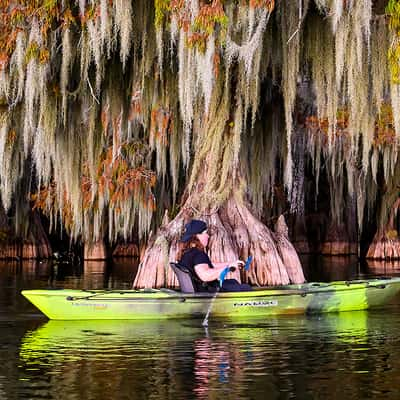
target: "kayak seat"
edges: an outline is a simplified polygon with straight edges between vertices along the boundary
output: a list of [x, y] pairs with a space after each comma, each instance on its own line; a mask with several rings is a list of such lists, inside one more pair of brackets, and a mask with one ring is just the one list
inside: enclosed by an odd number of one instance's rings
[[176, 276], [178, 280], [181, 290], [182, 293], [194, 293], [196, 292], [195, 288], [190, 271], [184, 266], [178, 263], [172, 262], [171, 261], [170, 265]]

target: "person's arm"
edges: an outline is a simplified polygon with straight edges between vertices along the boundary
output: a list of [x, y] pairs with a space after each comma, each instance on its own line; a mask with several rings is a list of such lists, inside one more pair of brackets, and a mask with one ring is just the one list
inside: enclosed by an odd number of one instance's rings
[[228, 262], [212, 262], [212, 265], [215, 267], [221, 267], [234, 266], [239, 268], [245, 264], [243, 261], [239, 260], [234, 260], [236, 261]]
[[214, 265], [213, 263], [214, 268], [209, 268], [211, 267], [207, 264], [198, 264], [194, 266], [195, 271], [198, 276], [202, 281], [206, 282], [210, 282], [218, 279], [222, 271], [228, 266], [230, 266], [226, 263], [217, 263], [220, 265]]

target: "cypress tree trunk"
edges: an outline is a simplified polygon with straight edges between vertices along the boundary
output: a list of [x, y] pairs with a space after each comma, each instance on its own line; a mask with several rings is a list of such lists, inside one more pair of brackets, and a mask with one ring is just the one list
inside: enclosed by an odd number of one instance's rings
[[139, 257], [139, 249], [136, 243], [119, 243], [114, 250], [112, 254], [113, 257]]
[[134, 284], [134, 288], [165, 287], [177, 287], [177, 280], [169, 266], [169, 262], [175, 261], [178, 248], [178, 243], [183, 232], [184, 225], [192, 218], [204, 220], [210, 228], [211, 233], [208, 250], [211, 260], [218, 262], [229, 262], [238, 259], [244, 260], [251, 254], [254, 259], [249, 272], [244, 272], [242, 276], [237, 275], [236, 279], [262, 286], [304, 282], [304, 277], [299, 259], [293, 247], [285, 235], [281, 232], [274, 234], [252, 214], [248, 205], [240, 194], [234, 193], [224, 204], [215, 209], [199, 210], [196, 203], [189, 197], [182, 208], [181, 212], [168, 224], [163, 226], [151, 240], [140, 266]]
[[[242, 175], [238, 154], [238, 138], [234, 127], [230, 104], [231, 92], [221, 85], [215, 89], [213, 105], [200, 130], [197, 140], [196, 152], [185, 196], [185, 200], [178, 215], [169, 223], [165, 223], [159, 231], [152, 239], [144, 255], [134, 283], [134, 288], [172, 286], [178, 285], [168, 262], [175, 261], [179, 242], [185, 224], [192, 218], [203, 219], [210, 227], [211, 234], [208, 249], [211, 260], [215, 262], [231, 262], [239, 258], [244, 260], [250, 255], [254, 256], [250, 271], [241, 277], [244, 281], [263, 286], [304, 282], [301, 266], [293, 247], [288, 245], [286, 231], [282, 228], [275, 237], [268, 228], [254, 216], [246, 199], [246, 191], [247, 185]], [[297, 258], [296, 262], [291, 262], [289, 268], [283, 263]]]
[[3, 207], [0, 207], [0, 229], [1, 233], [0, 244], [0, 259], [24, 259], [49, 258], [52, 254], [51, 246], [42, 224], [40, 217], [36, 211], [31, 212], [28, 218], [29, 222], [27, 225], [27, 229], [26, 234], [22, 237], [15, 234], [13, 227], [9, 226], [6, 214]]
[[99, 241], [97, 242], [92, 244], [88, 243], [90, 244], [85, 243], [84, 248], [84, 260], [103, 260], [107, 259], [107, 250], [104, 241]]
[[348, 231], [347, 226], [351, 221], [347, 220], [345, 225], [345, 223], [339, 224], [332, 221], [328, 228], [326, 237], [324, 242], [322, 243], [321, 254], [326, 255], [342, 255], [357, 254], [357, 250], [358, 246], [357, 239], [351, 236]]
[[398, 198], [392, 206], [387, 224], [382, 228], [378, 230], [368, 250], [366, 258], [368, 259], [387, 260], [393, 260], [400, 259], [400, 241], [397, 230], [395, 226], [395, 220], [398, 210], [400, 206], [400, 198]]

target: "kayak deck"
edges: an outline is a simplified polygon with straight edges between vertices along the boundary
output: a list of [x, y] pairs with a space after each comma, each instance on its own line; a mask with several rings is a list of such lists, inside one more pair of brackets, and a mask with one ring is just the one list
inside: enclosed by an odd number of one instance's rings
[[400, 291], [400, 278], [377, 279], [323, 283], [311, 283], [263, 288], [256, 288], [250, 292], [193, 293], [189, 294], [167, 289], [119, 290], [79, 290], [61, 289], [39, 290], [26, 290], [21, 293], [50, 319], [64, 320], [141, 319], [196, 318], [203, 318], [209, 310], [212, 318], [228, 318], [255, 317], [273, 315], [335, 312], [361, 310], [383, 306]]

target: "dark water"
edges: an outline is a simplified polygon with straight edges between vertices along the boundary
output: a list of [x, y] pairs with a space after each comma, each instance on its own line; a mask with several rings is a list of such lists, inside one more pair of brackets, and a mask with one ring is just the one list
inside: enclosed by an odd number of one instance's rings
[[[63, 265], [56, 268], [47, 264], [29, 263], [23, 264], [1, 263], [0, 268], [0, 399], [283, 399], [400, 399], [400, 298], [396, 300], [382, 311], [346, 313], [311, 317], [289, 317], [268, 319], [225, 325], [211, 321], [207, 331], [201, 325], [201, 321], [133, 322], [120, 321], [76, 322], [48, 321], [19, 294], [22, 289], [52, 286], [84, 288], [128, 288], [135, 272], [130, 264], [115, 263], [108, 266], [102, 263], [91, 263], [81, 267]], [[348, 258], [323, 259], [303, 259], [308, 280], [322, 280], [347, 279], [372, 275], [400, 275], [400, 266], [378, 264], [361, 267]]]

